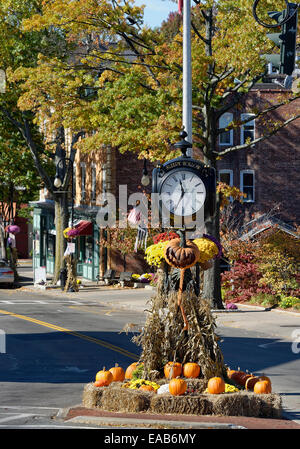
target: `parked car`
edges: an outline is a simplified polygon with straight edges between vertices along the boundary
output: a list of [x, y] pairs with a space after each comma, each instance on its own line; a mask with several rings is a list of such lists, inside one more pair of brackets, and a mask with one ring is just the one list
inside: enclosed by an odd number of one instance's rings
[[14, 282], [14, 273], [12, 269], [5, 260], [0, 260], [0, 283], [3, 284], [8, 284], [12, 285]]

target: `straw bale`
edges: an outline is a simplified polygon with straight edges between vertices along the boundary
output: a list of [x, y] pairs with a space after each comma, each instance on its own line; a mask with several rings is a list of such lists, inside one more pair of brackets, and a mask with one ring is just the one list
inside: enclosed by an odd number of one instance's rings
[[[282, 415], [282, 403], [281, 396], [275, 393], [258, 395], [251, 392], [242, 391], [235, 393], [226, 393], [218, 395], [208, 394], [195, 394], [179, 396], [173, 396], [169, 393], [157, 395], [157, 393], [138, 390], [133, 390], [121, 387], [122, 383], [118, 382], [114, 382], [107, 387], [96, 388], [92, 383], [86, 385], [84, 389], [82, 403], [84, 407], [91, 408], [98, 408], [109, 411], [126, 412], [149, 412], [163, 414], [215, 415], [224, 416], [242, 416], [272, 418], [280, 418]], [[188, 379], [188, 388], [196, 388], [201, 392], [205, 387], [205, 382], [201, 379]]]
[[279, 418], [281, 415], [281, 397], [277, 394], [262, 394], [258, 395], [251, 392], [241, 391], [238, 393], [230, 393], [219, 395], [210, 395], [210, 399], [213, 405], [213, 414], [217, 415], [258, 417], [273, 418]]
[[151, 393], [144, 391], [134, 390], [130, 390], [126, 388], [109, 388], [103, 392], [101, 400], [101, 408], [108, 411], [133, 412], [137, 412], [146, 411], [149, 407], [150, 401], [150, 397]]
[[166, 394], [156, 395], [151, 396], [150, 408], [150, 412], [162, 414], [181, 414], [204, 415], [208, 415], [212, 414], [212, 403], [206, 395], [188, 396], [173, 396], [167, 393]]
[[149, 407], [151, 393], [146, 391], [130, 390], [126, 388], [122, 388], [120, 382], [115, 382], [106, 387], [96, 387], [92, 384], [87, 384], [84, 389], [82, 404], [88, 408], [100, 408], [108, 411], [131, 412], [139, 412], [147, 410]]
[[87, 408], [96, 408], [101, 406], [101, 397], [105, 387], [99, 388], [94, 387], [93, 383], [89, 383], [87, 384], [86, 384], [83, 391], [82, 400], [82, 405]]
[[279, 394], [271, 393], [272, 394], [261, 395], [261, 407], [260, 416], [264, 417], [277, 418], [277, 419], [282, 417], [282, 398]]

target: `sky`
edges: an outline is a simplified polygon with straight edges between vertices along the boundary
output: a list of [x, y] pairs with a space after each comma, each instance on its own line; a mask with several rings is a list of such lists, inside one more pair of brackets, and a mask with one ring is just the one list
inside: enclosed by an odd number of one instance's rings
[[177, 3], [172, 2], [171, 0], [135, 0], [135, 4], [139, 6], [142, 5], [146, 5], [144, 13], [145, 24], [151, 27], [160, 26], [162, 21], [167, 19], [170, 12], [178, 11]]

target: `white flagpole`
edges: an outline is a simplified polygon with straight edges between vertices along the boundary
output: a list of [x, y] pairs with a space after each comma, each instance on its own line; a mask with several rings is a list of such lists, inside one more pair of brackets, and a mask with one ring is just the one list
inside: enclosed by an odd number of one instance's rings
[[[183, 124], [184, 128], [188, 135], [187, 140], [192, 143], [192, 79], [191, 56], [191, 0], [184, 0], [183, 3]], [[190, 156], [192, 156], [192, 149], [190, 148], [187, 153]]]

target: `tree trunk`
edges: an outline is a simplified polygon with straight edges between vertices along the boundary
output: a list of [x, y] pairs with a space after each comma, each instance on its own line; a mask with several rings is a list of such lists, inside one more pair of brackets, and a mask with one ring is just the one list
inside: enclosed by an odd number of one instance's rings
[[6, 254], [5, 237], [5, 233], [4, 228], [1, 224], [0, 226], [0, 259], [6, 259]]
[[[209, 269], [204, 271], [203, 284], [203, 297], [210, 301], [212, 308], [220, 309], [224, 309], [222, 301], [221, 288], [221, 284], [220, 263], [218, 258], [213, 261], [213, 266]], [[206, 233], [220, 240], [219, 225], [220, 214], [219, 199], [217, 194], [216, 207], [216, 213], [214, 217], [210, 217], [205, 223], [206, 229]]]
[[66, 247], [66, 240], [63, 234], [64, 229], [68, 226], [69, 215], [68, 206], [68, 197], [67, 193], [57, 193], [54, 195], [55, 207], [55, 220], [56, 236], [55, 259], [55, 266], [54, 271], [53, 284], [56, 284], [59, 279], [60, 274], [60, 270], [64, 268], [65, 264], [64, 259], [64, 254]]

